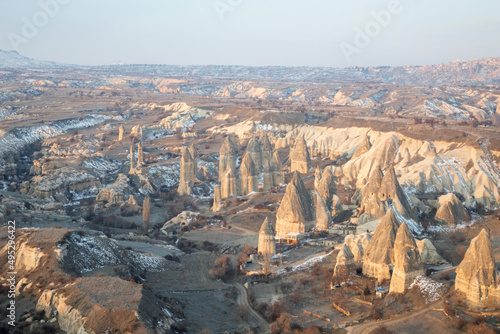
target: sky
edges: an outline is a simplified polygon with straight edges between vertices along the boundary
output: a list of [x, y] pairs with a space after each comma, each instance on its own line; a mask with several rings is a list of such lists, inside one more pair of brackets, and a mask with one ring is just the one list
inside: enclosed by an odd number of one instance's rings
[[0, 50], [17, 50], [22, 55], [36, 59], [86, 65], [100, 65], [115, 62], [146, 64], [197, 65], [303, 66], [343, 67], [348, 66], [390, 66], [436, 64], [461, 59], [465, 60], [500, 56], [500, 0], [245, 0], [22, 0], [2, 0], [0, 4]]

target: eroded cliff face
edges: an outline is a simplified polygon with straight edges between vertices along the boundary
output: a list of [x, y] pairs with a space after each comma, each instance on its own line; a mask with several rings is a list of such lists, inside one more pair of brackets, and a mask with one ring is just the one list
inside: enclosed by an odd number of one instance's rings
[[[66, 332], [76, 334], [104, 332], [109, 329], [120, 332], [153, 333], [157, 330], [166, 333], [171, 333], [170, 327], [174, 322], [172, 313], [168, 312], [169, 306], [157, 298], [143, 286], [119, 277], [107, 276], [93, 276], [92, 271], [112, 265], [121, 265], [128, 269], [128, 275], [137, 274], [145, 270], [159, 270], [164, 262], [163, 258], [148, 256], [123, 249], [111, 239], [99, 234], [92, 234], [62, 229], [20, 229], [16, 231], [17, 263], [17, 276], [22, 278], [17, 283], [16, 292], [36, 299], [37, 310], [41, 310], [50, 318], [56, 318], [59, 327]], [[7, 246], [4, 241], [0, 252], [0, 257], [6, 257]], [[0, 234], [6, 234], [6, 228], [1, 228]], [[5, 264], [2, 273], [9, 272]]]

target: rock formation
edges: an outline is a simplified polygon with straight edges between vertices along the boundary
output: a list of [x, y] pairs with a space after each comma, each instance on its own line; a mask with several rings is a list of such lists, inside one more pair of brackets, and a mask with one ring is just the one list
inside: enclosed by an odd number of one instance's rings
[[244, 196], [252, 192], [258, 192], [258, 171], [254, 162], [249, 153], [247, 152], [243, 157], [240, 168], [240, 195]]
[[359, 157], [364, 154], [370, 150], [372, 146], [368, 137], [368, 136], [365, 135], [364, 139], [361, 144], [357, 147], [351, 159], [353, 159], [353, 160]]
[[290, 154], [291, 166], [291, 172], [297, 171], [303, 174], [309, 173], [308, 172], [311, 167], [309, 151], [304, 137], [297, 140], [295, 146], [291, 150]]
[[454, 226], [464, 221], [469, 219], [470, 217], [465, 208], [458, 198], [452, 193], [439, 197], [439, 208], [436, 213], [435, 219], [440, 222], [448, 225], [449, 226]]
[[143, 155], [142, 143], [140, 141], [138, 144], [138, 149], [137, 166], [138, 168], [144, 164]]
[[284, 183], [284, 174], [281, 159], [277, 151], [275, 151], [272, 156], [271, 161], [271, 169], [273, 176], [273, 182], [274, 186], [279, 185]]
[[214, 189], [214, 195], [213, 202], [212, 211], [215, 212], [219, 211], [222, 207], [221, 198], [221, 193], [220, 186], [218, 185], [216, 185]]
[[372, 172], [369, 179], [368, 183], [362, 188], [361, 193], [360, 214], [366, 214], [370, 219], [374, 219], [382, 217], [385, 215], [385, 210], [383, 205], [379, 197], [379, 191], [381, 187], [383, 178], [383, 174], [381, 170], [377, 166]]
[[231, 168], [228, 167], [223, 175], [223, 176], [221, 180], [221, 199], [225, 199], [231, 196], [235, 196], [238, 194], [237, 187], [237, 181], [236, 177]]
[[359, 235], [347, 235], [344, 240], [344, 244], [346, 244], [352, 252], [354, 257], [354, 261], [361, 261], [363, 258], [365, 250], [366, 250], [371, 239], [370, 233], [364, 233]]
[[121, 125], [119, 126], [118, 141], [121, 141], [123, 139], [124, 135], [124, 129], [123, 125]]
[[316, 191], [315, 192], [315, 199], [316, 225], [316, 229], [322, 231], [327, 231], [329, 227], [331, 221], [331, 217], [330, 212], [325, 202], [320, 194]]
[[321, 177], [317, 188], [316, 188], [319, 193], [327, 204], [331, 203], [332, 197], [336, 192], [335, 179], [335, 178], [331, 172], [331, 168], [326, 168], [323, 173]]
[[304, 233], [314, 226], [314, 217], [311, 199], [300, 176], [299, 172], [295, 171], [291, 180], [287, 187], [285, 194], [278, 209], [277, 214], [276, 232], [278, 236], [284, 237], [289, 233]]
[[379, 280], [388, 279], [391, 277], [390, 272], [390, 268], [394, 263], [394, 244], [397, 232], [399, 227], [399, 223], [396, 218], [392, 210], [389, 210], [378, 225], [372, 238], [369, 243], [364, 255], [365, 257], [365, 261], [363, 265], [363, 273], [367, 276], [376, 278]]
[[381, 201], [386, 201], [391, 200], [395, 207], [405, 218], [409, 218], [417, 220], [416, 212], [414, 210], [409, 204], [405, 195], [399, 183], [395, 173], [394, 167], [390, 166], [387, 170], [383, 177], [379, 192], [379, 197]]
[[338, 214], [343, 211], [343, 205], [341, 200], [337, 195], [333, 195], [332, 198], [332, 208], [331, 213], [332, 217], [336, 216]]
[[129, 174], [131, 175], [135, 174], [135, 157], [134, 148], [133, 144], [130, 148], [130, 165]]
[[412, 234], [404, 222], [400, 226], [398, 230], [394, 244], [394, 268], [390, 286], [390, 293], [404, 293], [413, 282], [417, 276], [422, 274], [423, 269], [419, 251], [414, 238]]
[[487, 232], [483, 229], [471, 242], [463, 260], [457, 268], [456, 273], [455, 287], [457, 291], [463, 292], [466, 296], [467, 300], [474, 303], [479, 303], [489, 297], [499, 297], [497, 288], [499, 283], [499, 279], [495, 264], [491, 242]]
[[191, 195], [192, 187], [196, 181], [197, 165], [196, 152], [195, 147], [191, 146], [182, 148], [182, 153], [180, 171], [180, 178], [179, 182], [178, 193], [182, 195]]
[[275, 233], [271, 222], [266, 218], [260, 229], [259, 234], [258, 248], [258, 252], [262, 254], [265, 259], [269, 259], [272, 256], [276, 254], [275, 237]]
[[246, 150], [247, 154], [249, 155], [252, 160], [256, 170], [257, 170], [259, 173], [262, 166], [262, 148], [258, 138], [255, 136], [253, 136], [248, 143]]
[[229, 135], [225, 140], [220, 150], [219, 169], [219, 181], [221, 181], [224, 174], [227, 170], [228, 166], [232, 171], [236, 171], [236, 166], [237, 152], [233, 143]]
[[436, 249], [435, 247], [429, 239], [425, 239], [417, 241], [416, 241], [420, 254], [422, 264], [439, 264], [445, 262], [445, 260], [438, 254]]
[[96, 202], [105, 202], [109, 205], [118, 204], [124, 202], [124, 196], [130, 194], [131, 189], [130, 189], [128, 176], [120, 173], [114, 183], [100, 190], [100, 191], [96, 198]]
[[332, 285], [335, 283], [340, 283], [345, 282], [350, 275], [355, 272], [354, 256], [351, 250], [347, 244], [344, 244], [337, 256], [332, 279]]
[[270, 162], [273, 155], [273, 149], [271, 144], [267, 135], [267, 133], [265, 133], [263, 137], [261, 139], [261, 159], [263, 166], [266, 162]]

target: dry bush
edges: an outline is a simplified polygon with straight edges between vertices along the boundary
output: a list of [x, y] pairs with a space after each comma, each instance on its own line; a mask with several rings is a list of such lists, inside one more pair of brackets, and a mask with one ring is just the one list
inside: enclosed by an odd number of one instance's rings
[[222, 255], [215, 261], [214, 266], [210, 271], [210, 274], [215, 277], [215, 278], [220, 279], [226, 282], [231, 279], [234, 275], [235, 271], [234, 266], [229, 255]]
[[389, 330], [385, 327], [384, 326], [380, 326], [368, 333], [371, 334], [392, 334], [393, 332]]
[[470, 334], [495, 334], [496, 332], [484, 322], [483, 323], [467, 326], [469, 327], [467, 333]]
[[151, 204], [150, 197], [148, 196], [146, 196], [143, 202], [143, 229], [146, 234], [147, 231], [149, 226], [150, 218]]

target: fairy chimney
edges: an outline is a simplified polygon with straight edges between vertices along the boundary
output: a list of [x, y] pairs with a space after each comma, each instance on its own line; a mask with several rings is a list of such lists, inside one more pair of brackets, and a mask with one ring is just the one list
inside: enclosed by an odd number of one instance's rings
[[385, 279], [390, 279], [390, 268], [394, 263], [394, 244], [397, 232], [399, 227], [399, 223], [396, 218], [392, 210], [389, 210], [383, 218], [377, 227], [372, 238], [369, 243], [364, 255], [365, 259], [363, 266], [363, 273], [367, 276], [379, 279], [379, 281]]
[[419, 251], [414, 238], [411, 232], [403, 221], [398, 230], [394, 244], [394, 268], [389, 291], [392, 293], [405, 293], [410, 285], [412, 284], [416, 277], [423, 273], [423, 269]]
[[182, 150], [181, 162], [180, 171], [180, 178], [178, 190], [178, 193], [182, 195], [191, 195], [192, 187], [196, 181], [196, 177], [197, 167], [196, 158], [191, 154], [197, 154], [193, 146], [190, 147], [183, 147]]
[[219, 180], [220, 182], [228, 167], [235, 172], [236, 166], [237, 152], [233, 143], [229, 135], [225, 140], [220, 150], [219, 169]]
[[267, 217], [266, 218], [260, 229], [259, 233], [258, 248], [258, 252], [262, 254], [264, 258], [269, 258], [276, 254], [275, 237], [275, 233], [272, 224]]
[[119, 126], [118, 141], [119, 141], [123, 140], [124, 134], [124, 129], [123, 125], [121, 125]]
[[355, 270], [354, 256], [351, 250], [348, 245], [344, 244], [338, 254], [336, 260], [336, 264], [334, 268], [334, 272], [332, 278], [332, 286], [337, 283], [337, 284], [345, 282], [351, 274], [353, 274]]
[[258, 173], [255, 165], [248, 151], [244, 156], [241, 163], [240, 170], [240, 195], [244, 196], [252, 192], [258, 192]]
[[331, 217], [330, 212], [325, 202], [320, 194], [316, 191], [315, 192], [315, 197], [316, 219], [316, 229], [319, 230], [324, 231], [328, 231], [329, 225], [331, 221]]
[[469, 247], [465, 254], [464, 258], [456, 270], [455, 289], [465, 294], [467, 300], [473, 303], [479, 303], [489, 297], [499, 297], [498, 291], [499, 277], [496, 269], [491, 242], [488, 233], [483, 229], [471, 242]]
[[290, 155], [291, 165], [291, 172], [297, 171], [303, 174], [307, 174], [311, 167], [310, 162], [310, 157], [306, 142], [303, 136], [299, 139], [298, 139], [294, 147], [291, 151]]
[[214, 195], [213, 202], [212, 211], [215, 212], [219, 211], [222, 207], [221, 198], [221, 193], [220, 186], [218, 185], [216, 185], [214, 189]]
[[315, 225], [311, 198], [308, 193], [300, 176], [299, 172], [295, 171], [291, 181], [288, 185], [284, 196], [278, 209], [277, 214], [276, 232], [278, 236], [286, 237], [288, 233], [303, 233], [307, 231]]
[[228, 167], [223, 175], [222, 179], [221, 180], [221, 199], [225, 199], [232, 196], [236, 196], [238, 192], [237, 191], [237, 180], [235, 175], [230, 167]]
[[129, 174], [131, 175], [135, 174], [135, 160], [134, 145], [130, 146], [130, 167]]

